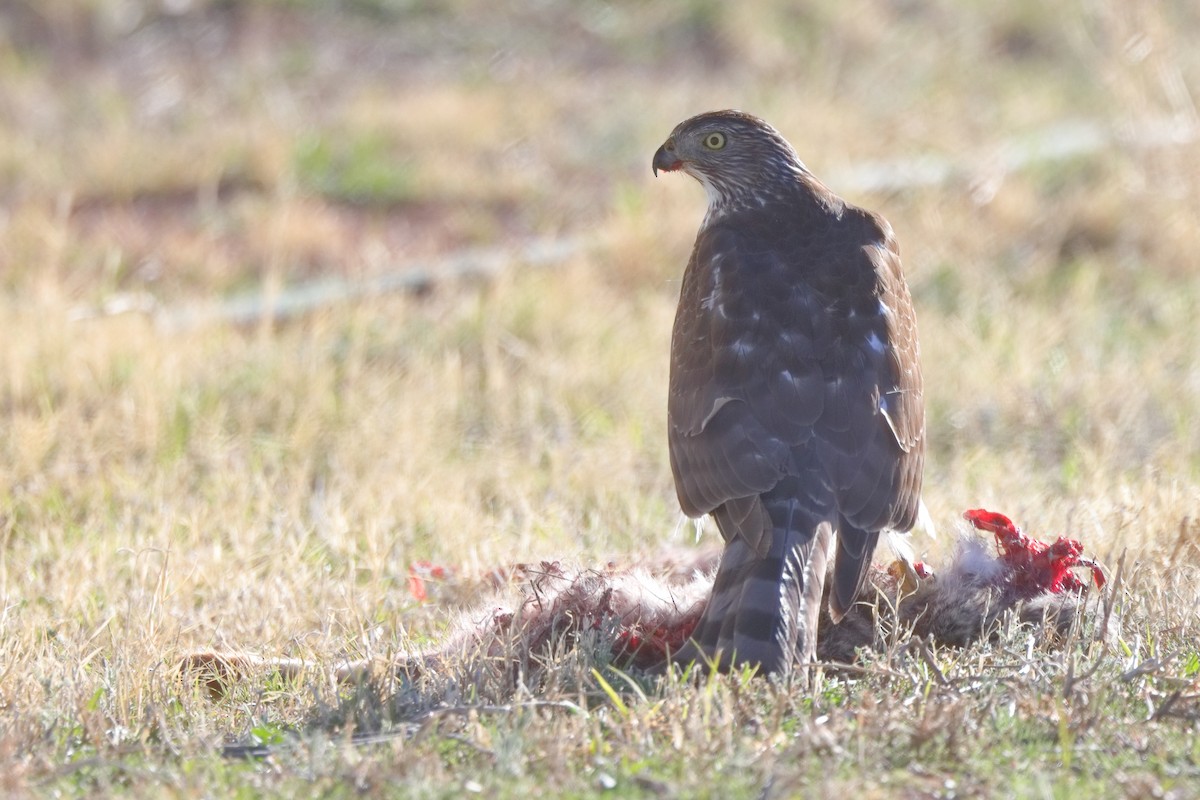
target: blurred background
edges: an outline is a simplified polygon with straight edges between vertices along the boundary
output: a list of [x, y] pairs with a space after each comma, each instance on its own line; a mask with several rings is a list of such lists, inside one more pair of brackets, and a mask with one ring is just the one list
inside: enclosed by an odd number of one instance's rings
[[[563, 2], [555, 0], [2, 0], [0, 7], [0, 493], [8, 555], [4, 586], [55, 598], [46, 614], [89, 615], [88, 591], [133, 599], [171, 585], [185, 629], [206, 642], [223, 608], [276, 633], [326, 624], [330, 607], [378, 617], [417, 557], [480, 568], [549, 551], [607, 555], [682, 541], [663, 435], [667, 350], [678, 281], [706, 202], [698, 185], [679, 175], [651, 177], [650, 157], [678, 121], [705, 110], [735, 106], [770, 120], [837, 193], [886, 215], [897, 232], [920, 318], [930, 419], [926, 500], [943, 526], [969, 506], [990, 505], [1047, 532], [1072, 533], [1103, 553], [1188, 529], [1200, 485], [1198, 338], [1200, 175], [1196, 96], [1200, 67], [1200, 6], [1194, 2], [914, 0]], [[189, 568], [158, 581], [149, 552], [184, 552]], [[291, 603], [299, 623], [268, 612]], [[86, 564], [96, 583], [73, 580]]]
[[[840, 191], [909, 223], [904, 237], [915, 282], [930, 282], [957, 263], [988, 252], [996, 279], [1020, 282], [1105, 257], [1122, 274], [1142, 265], [1187, 274], [1195, 208], [1189, 147], [1161, 145], [1194, 143], [1197, 9], [1194, 3], [1089, 0], [1064, 4], [862, 0], [850, 2], [474, 2], [459, 0], [5, 0], [1, 5], [5, 288], [25, 291], [69, 273], [64, 289], [81, 301], [118, 291], [146, 290], [162, 301], [197, 292], [225, 293], [272, 278], [286, 282], [334, 273], [362, 275], [426, 256], [550, 235], [606, 232], [618, 215], [644, 219], [674, 259], [654, 277], [672, 274], [698, 211], [694, 187], [649, 180], [649, 156], [677, 121], [703, 110], [731, 107], [757, 112], [785, 132], [814, 170]], [[936, 225], [920, 215], [959, 214], [973, 207], [977, 226]], [[1032, 156], [1029, 174], [1008, 175], [1014, 148]], [[909, 173], [870, 172], [871, 165], [908, 161]], [[47, 254], [38, 226], [55, 228], [57, 251]], [[656, 259], [642, 258], [631, 279], [659, 269]], [[957, 171], [937, 183], [940, 159]], [[964, 251], [959, 238], [987, 243]], [[1092, 195], [1079, 209], [1063, 202]], [[1139, 205], [1155, 212], [1143, 224]]]

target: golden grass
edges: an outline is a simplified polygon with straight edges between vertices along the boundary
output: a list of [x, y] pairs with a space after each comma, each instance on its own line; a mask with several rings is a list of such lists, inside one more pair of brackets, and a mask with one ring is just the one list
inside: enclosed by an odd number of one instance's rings
[[[1195, 734], [1197, 510], [1200, 499], [1200, 327], [1200, 144], [1115, 151], [1006, 176], [988, 196], [960, 183], [856, 200], [883, 212], [897, 229], [919, 312], [931, 427], [925, 499], [944, 530], [969, 506], [995, 507], [1036, 533], [1073, 535], [1110, 566], [1127, 550], [1125, 654], [1107, 654], [1116, 673], [1159, 657], [1145, 696], [1178, 684], [1187, 718], [1127, 729], [1132, 746], [1166, 754], [1181, 772], [1126, 764], [1081, 775], [1062, 765], [1112, 746], [1089, 717], [1126, 684], [1116, 678], [1060, 702], [1067, 660], [1040, 662], [1026, 692], [999, 686], [986, 702], [930, 686], [919, 663], [889, 662], [912, 680], [833, 687], [816, 697], [733, 677], [698, 685], [670, 682], [601, 714], [522, 705], [537, 688], [488, 696], [508, 710], [431, 718], [387, 752], [310, 748], [312, 782], [205, 760], [211, 744], [284, 728], [404, 727], [434, 703], [471, 704], [469, 685], [445, 685], [415, 698], [340, 698], [320, 683], [248, 686], [218, 704], [169, 681], [166, 669], [191, 648], [228, 647], [329, 663], [439, 632], [447, 605], [474, 602], [451, 581], [422, 606], [406, 590], [409, 563], [424, 558], [473, 574], [519, 559], [634, 557], [692, 537], [678, 522], [663, 433], [667, 350], [678, 280], [704, 201], [698, 188], [674, 177], [651, 181], [648, 158], [676, 121], [703, 108], [736, 104], [769, 117], [820, 175], [852, 162], [934, 151], [985, 162], [995, 141], [1059, 118], [1129, 119], [1195, 112], [1170, 76], [1196, 86], [1198, 21], [1187, 3], [1150, 4], [1136, 15], [1114, 1], [1052, 14], [1038, 6], [817, 4], [810, 20], [779, 5], [611, 7], [609, 17], [557, 3], [513, 30], [510, 49], [488, 39], [498, 12], [447, 2], [411, 19], [381, 3], [382, 21], [281, 3], [197, 4], [178, 18], [147, 8], [137, 31], [105, 28], [109, 4], [62, 2], [41, 14], [81, 35], [4, 41], [0, 165], [6, 177], [0, 263], [0, 790], [201, 795], [214, 786], [269, 792], [375, 790], [405, 780], [428, 796], [454, 794], [470, 781], [512, 795], [541, 784], [586, 794], [614, 777], [641, 794], [753, 793], [769, 780], [783, 793], [857, 788], [868, 796], [944, 791], [947, 776], [996, 792], [1004, 779], [984, 770], [971, 741], [996, 737], [1012, 763], [1030, 764], [1023, 792], [1088, 784], [1095, 773], [1132, 793], [1195, 779], [1196, 751], [1170, 742]], [[384, 297], [328, 308], [293, 323], [166, 333], [138, 315], [78, 320], [73, 313], [122, 292], [147, 292], [168, 304], [320, 275], [360, 276], [456, 248], [555, 233], [592, 235], [601, 244], [553, 270], [513, 268], [485, 285], [441, 285], [428, 297]], [[332, 146], [337, 170], [382, 170], [382, 196], [347, 197], [303, 156], [315, 140]], [[1031, 757], [994, 725], [1010, 699], [1020, 718], [1053, 731], [1054, 759]], [[151, 66], [168, 73], [201, 67], [178, 105], [150, 114]], [[939, 656], [951, 678], [1006, 662], [1019, 644]], [[578, 700], [598, 690], [587, 663], [570, 663], [543, 697]], [[243, 37], [216, 56], [170, 48], [204, 23]], [[936, 563], [950, 540], [915, 542]], [[434, 61], [446, 29], [461, 45]]]

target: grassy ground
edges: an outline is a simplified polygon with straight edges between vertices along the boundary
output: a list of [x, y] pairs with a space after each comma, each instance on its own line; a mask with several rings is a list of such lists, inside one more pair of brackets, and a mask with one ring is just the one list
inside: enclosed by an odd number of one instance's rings
[[[69, 796], [525, 796], [539, 786], [565, 796], [1080, 796], [1200, 795], [1200, 516], [1200, 225], [1200, 145], [1126, 146], [1008, 174], [998, 169], [1000, 142], [1066, 119], [1120, 126], [1165, 117], [1196, 124], [1200, 18], [1193, 3], [886, 2], [601, 4], [394, 0], [6, 0], [0, 3], [0, 747], [0, 794]], [[410, 563], [430, 559], [468, 577], [519, 559], [631, 560], [692, 539], [679, 527], [663, 432], [667, 347], [679, 277], [704, 203], [700, 188], [680, 177], [651, 180], [649, 158], [675, 123], [696, 111], [730, 105], [763, 114], [786, 133], [818, 175], [897, 156], [944, 155], [968, 167], [962, 180], [850, 199], [884, 212], [899, 234], [920, 318], [931, 428], [925, 500], [944, 530], [969, 506], [1005, 511], [1035, 533], [1072, 535], [1110, 567], [1127, 552], [1117, 604], [1122, 634], [1112, 647], [1029, 648], [1019, 629], [964, 652], [897, 651], [869, 660], [860, 676], [807, 690], [733, 676], [696, 684], [595, 677], [587, 660], [565, 659], [547, 684], [521, 688], [450, 680], [396, 696], [333, 691], [317, 674], [293, 684], [263, 676], [217, 701], [171, 679], [169, 667], [194, 647], [231, 647], [331, 664], [437, 634], [474, 584], [452, 577], [419, 604], [406, 588]], [[332, 276], [355, 280], [468, 248], [583, 234], [598, 243], [551, 270], [515, 265], [487, 283], [448, 282], [419, 297], [392, 295], [333, 305], [296, 321], [164, 331], [147, 314], [92, 315], [115, 300], [163, 309]], [[270, 760], [226, 760], [221, 744], [282, 741]], [[346, 746], [353, 731], [396, 733], [375, 745]], [[916, 540], [935, 564], [949, 544]]]

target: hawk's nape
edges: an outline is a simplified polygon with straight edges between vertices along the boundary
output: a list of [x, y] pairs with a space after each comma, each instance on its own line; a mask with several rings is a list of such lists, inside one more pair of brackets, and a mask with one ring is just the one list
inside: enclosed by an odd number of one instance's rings
[[710, 602], [681, 661], [699, 657], [720, 669], [750, 664], [777, 673], [812, 660], [827, 568], [833, 563], [828, 608], [837, 622], [856, 598], [882, 529], [909, 530], [916, 519], [921, 486], [925, 422], [915, 317], [890, 226], [882, 218], [839, 199], [810, 173], [787, 141], [766, 122], [736, 111], [705, 113], [682, 122], [654, 155], [653, 170], [685, 171], [706, 187], [710, 204], [684, 275], [672, 339], [668, 415], [670, 456], [679, 502], [689, 516], [713, 515], [726, 543]]

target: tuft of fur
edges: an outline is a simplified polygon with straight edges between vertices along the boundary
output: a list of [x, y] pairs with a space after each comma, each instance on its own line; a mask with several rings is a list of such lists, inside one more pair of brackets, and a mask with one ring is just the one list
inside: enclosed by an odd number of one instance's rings
[[1044, 591], [1029, 597], [1013, 589], [1011, 567], [991, 553], [982, 539], [967, 534], [960, 538], [953, 556], [946, 568], [927, 578], [916, 577], [908, 564], [898, 560], [886, 569], [872, 564], [869, 581], [852, 610], [839, 626], [825, 615], [821, 618], [818, 648], [820, 661], [851, 664], [860, 648], [880, 649], [889, 634], [928, 639], [942, 646], [963, 647], [996, 634], [1006, 617], [1013, 617], [1021, 624], [1030, 626], [1043, 642], [1062, 641], [1085, 610], [1087, 598], [1085, 593]]

